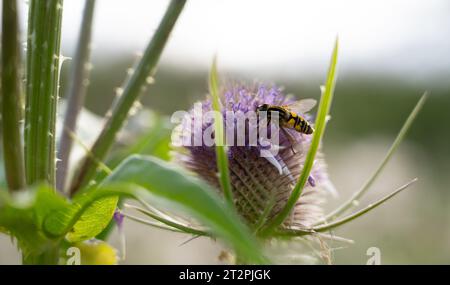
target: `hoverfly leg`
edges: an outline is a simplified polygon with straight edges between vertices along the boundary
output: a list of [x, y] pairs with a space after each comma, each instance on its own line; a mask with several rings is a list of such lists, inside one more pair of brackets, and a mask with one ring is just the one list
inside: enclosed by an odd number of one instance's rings
[[269, 117], [267, 120], [267, 128], [269, 126], [271, 122], [271, 118]]
[[294, 148], [294, 146], [296, 142], [294, 138], [292, 136], [287, 130], [282, 127], [280, 127], [281, 130], [288, 140], [290, 144], [291, 149], [294, 155], [295, 154], [297, 153]]

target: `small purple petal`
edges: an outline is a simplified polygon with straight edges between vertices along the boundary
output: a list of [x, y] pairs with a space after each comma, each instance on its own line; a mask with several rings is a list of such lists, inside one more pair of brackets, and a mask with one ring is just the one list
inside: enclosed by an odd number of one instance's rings
[[315, 179], [310, 175], [308, 178], [308, 183], [313, 187], [317, 186], [316, 185]]
[[122, 229], [123, 224], [124, 216], [120, 211], [121, 210], [116, 210], [114, 213], [113, 217], [120, 231], [121, 227]]

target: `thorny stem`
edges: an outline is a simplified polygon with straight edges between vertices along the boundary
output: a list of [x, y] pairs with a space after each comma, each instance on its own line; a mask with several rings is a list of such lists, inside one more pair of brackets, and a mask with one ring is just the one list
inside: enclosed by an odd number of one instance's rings
[[87, 0], [85, 5], [80, 33], [74, 61], [74, 65], [70, 81], [70, 86], [67, 93], [67, 106], [61, 135], [61, 139], [58, 150], [58, 154], [59, 162], [57, 163], [56, 184], [57, 189], [63, 192], [67, 175], [71, 149], [73, 144], [72, 136], [70, 132], [75, 133], [78, 115], [83, 105], [86, 92], [89, 82], [88, 80], [90, 68], [91, 38], [93, 17], [94, 16], [95, 0]]
[[2, 103], [2, 110], [1, 110], [3, 129], [3, 141], [4, 159], [6, 176], [9, 189], [16, 190], [24, 188], [25, 184], [24, 167], [23, 154], [20, 130], [21, 102], [21, 74], [20, 41], [17, 5], [17, 0], [4, 0], [2, 10], [2, 70], [1, 81], [2, 91], [1, 95]]
[[[186, 0], [172, 0], [169, 5], [163, 18], [152, 39], [147, 47], [142, 59], [138, 64], [135, 70], [126, 82], [122, 93], [115, 101], [112, 108], [111, 114], [107, 119], [106, 123], [101, 133], [92, 147], [91, 152], [96, 159], [103, 160], [114, 142], [116, 135], [123, 125], [127, 117], [130, 110], [140, 95], [151, 81], [152, 76], [154, 75], [159, 58], [171, 32], [185, 4]], [[87, 184], [94, 175], [96, 171], [96, 165], [89, 156], [85, 156], [71, 184], [70, 190], [71, 196], [81, 187]]]
[[54, 185], [55, 175], [55, 132], [56, 110], [59, 85], [60, 63], [60, 45], [62, 10], [62, 0], [34, 0], [30, 2], [28, 26], [26, 103], [25, 118], [25, 163], [27, 183], [31, 184], [41, 181], [47, 181], [50, 185]]

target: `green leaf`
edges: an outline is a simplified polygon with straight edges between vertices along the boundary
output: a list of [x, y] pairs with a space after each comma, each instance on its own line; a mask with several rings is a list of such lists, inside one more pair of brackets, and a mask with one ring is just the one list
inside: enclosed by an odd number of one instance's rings
[[81, 192], [74, 197], [74, 207], [70, 210], [62, 211], [56, 215], [49, 216], [45, 224], [48, 231], [54, 235], [63, 235], [72, 227], [79, 217], [91, 204], [99, 199], [112, 196], [126, 196], [144, 200], [150, 204], [164, 209], [186, 214], [196, 219], [209, 229], [211, 233], [220, 238], [235, 249], [239, 256], [253, 263], [260, 263], [267, 262], [260, 251], [257, 242], [251, 234], [249, 230], [240, 220], [238, 216], [207, 184], [189, 175], [183, 171], [166, 162], [152, 157], [132, 156], [126, 160], [106, 179], [104, 183], [96, 188]]
[[220, 184], [224, 194], [226, 200], [231, 207], [233, 206], [232, 187], [231, 189], [227, 152], [224, 141], [223, 118], [221, 111], [218, 84], [218, 80], [216, 59], [214, 58], [210, 73], [209, 80], [209, 91], [212, 98], [212, 104], [214, 111], [215, 148], [216, 154], [217, 165], [219, 172], [219, 176]]
[[[72, 199], [72, 203], [66, 207], [55, 212], [51, 215], [47, 216], [44, 222], [44, 230], [47, 236], [56, 238], [65, 236], [69, 242], [80, 242], [94, 237], [104, 230], [112, 218], [118, 201], [118, 195], [107, 195], [104, 197], [98, 197], [94, 195], [86, 195], [81, 193]], [[89, 192], [90, 191], [86, 191], [82, 193]]]
[[0, 228], [8, 234], [17, 238], [19, 245], [25, 258], [32, 255], [38, 255], [48, 249], [50, 245], [58, 242], [48, 237], [43, 229], [43, 224], [47, 216], [51, 216], [54, 213], [65, 209], [69, 207], [69, 203], [61, 196], [57, 194], [54, 190], [47, 186], [42, 185], [34, 189], [9, 195], [3, 191], [0, 191]]
[[94, 201], [84, 212], [67, 235], [66, 234], [66, 239], [71, 242], [77, 242], [86, 240], [96, 236], [104, 230], [109, 223], [112, 217], [117, 206], [118, 200], [118, 196], [114, 197], [108, 197]]
[[[170, 160], [170, 147], [172, 128], [170, 121], [167, 117], [159, 115], [152, 111], [148, 110], [144, 110], [133, 117], [133, 120], [129, 121], [124, 131], [130, 132], [133, 138], [133, 141], [131, 145], [126, 145], [111, 153], [105, 164], [111, 169], [115, 168], [128, 157], [134, 154], [151, 155], [166, 160]], [[97, 239], [106, 240], [116, 224], [112, 220], [109, 225], [98, 235], [96, 237]], [[94, 181], [102, 181], [106, 176], [111, 174], [104, 171], [98, 171], [95, 177]], [[147, 124], [143, 129], [142, 125], [144, 118]], [[119, 199], [118, 205], [122, 204]], [[150, 125], [147, 125], [150, 121]]]
[[326, 122], [334, 93], [336, 78], [336, 72], [339, 42], [337, 38], [331, 59], [330, 67], [329, 67], [326, 84], [321, 97], [317, 117], [315, 123], [315, 130], [311, 144], [307, 155], [305, 161], [303, 169], [298, 181], [293, 190], [285, 206], [274, 219], [273, 218], [263, 231], [264, 235], [273, 231], [277, 227], [282, 224], [290, 213], [300, 197], [303, 189], [306, 183], [313, 165], [315, 157], [325, 130]]
[[247, 259], [252, 262], [263, 262], [264, 260], [260, 252], [256, 241], [251, 234], [249, 230], [240, 220], [238, 216], [228, 204], [223, 203], [223, 200], [216, 194], [216, 190], [211, 188], [205, 183], [189, 175], [180, 169], [178, 169], [168, 163], [155, 158], [147, 157], [133, 156], [123, 163], [109, 178], [109, 182], [128, 182], [136, 184], [148, 190], [151, 195], [151, 199], [152, 205], [157, 205], [174, 211], [188, 214], [209, 228], [212, 233], [221, 238], [235, 249], [242, 257]]

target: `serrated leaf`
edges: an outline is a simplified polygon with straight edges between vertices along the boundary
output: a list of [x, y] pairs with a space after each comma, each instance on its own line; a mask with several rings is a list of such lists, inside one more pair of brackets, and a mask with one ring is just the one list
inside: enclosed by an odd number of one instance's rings
[[118, 196], [108, 195], [105, 197], [93, 197], [93, 196], [80, 193], [80, 195], [78, 195], [72, 199], [72, 203], [65, 208], [55, 212], [51, 215], [47, 216], [44, 222], [44, 230], [47, 235], [53, 237], [58, 237], [65, 236], [69, 242], [78, 242], [90, 239], [102, 232], [111, 220], [117, 205], [118, 200]]
[[89, 208], [84, 212], [76, 223], [71, 230], [66, 234], [66, 239], [71, 242], [77, 242], [86, 240], [96, 236], [106, 228], [112, 217], [116, 208], [118, 201], [118, 197], [108, 197], [93, 202]]

